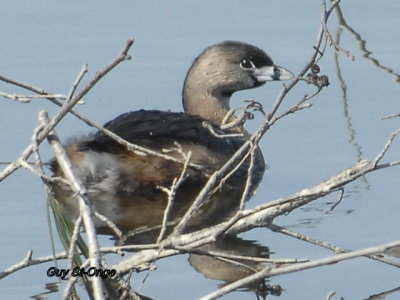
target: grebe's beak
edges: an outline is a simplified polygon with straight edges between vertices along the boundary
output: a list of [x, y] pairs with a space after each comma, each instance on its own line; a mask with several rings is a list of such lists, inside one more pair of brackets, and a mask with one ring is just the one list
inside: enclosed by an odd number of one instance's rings
[[274, 66], [267, 66], [259, 68], [254, 71], [254, 75], [259, 83], [264, 83], [268, 81], [279, 81], [286, 80], [294, 78], [294, 77], [293, 73], [286, 69], [285, 68], [273, 65]]

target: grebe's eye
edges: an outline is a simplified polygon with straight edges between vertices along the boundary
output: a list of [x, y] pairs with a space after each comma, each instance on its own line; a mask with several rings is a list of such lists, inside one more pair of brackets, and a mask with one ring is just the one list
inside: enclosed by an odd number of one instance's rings
[[255, 66], [253, 62], [249, 59], [243, 59], [240, 63], [240, 67], [245, 70], [254, 69], [255, 69]]

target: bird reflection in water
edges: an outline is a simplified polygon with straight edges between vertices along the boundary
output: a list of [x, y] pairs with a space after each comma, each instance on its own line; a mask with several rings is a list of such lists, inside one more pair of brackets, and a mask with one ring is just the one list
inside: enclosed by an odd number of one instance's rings
[[[269, 247], [260, 245], [253, 241], [245, 240], [235, 236], [227, 236], [214, 243], [204, 245], [196, 249], [195, 253], [190, 254], [189, 259], [190, 264], [196, 269], [196, 271], [202, 274], [207, 278], [225, 282], [219, 286], [221, 287], [251, 275], [260, 270], [268, 266], [275, 267], [274, 264], [263, 261], [263, 259], [268, 259], [270, 255]], [[265, 299], [269, 295], [280, 296], [283, 288], [279, 285], [272, 285], [268, 284], [268, 279], [261, 279], [263, 280], [253, 282], [243, 287], [241, 290], [256, 293], [258, 299]]]

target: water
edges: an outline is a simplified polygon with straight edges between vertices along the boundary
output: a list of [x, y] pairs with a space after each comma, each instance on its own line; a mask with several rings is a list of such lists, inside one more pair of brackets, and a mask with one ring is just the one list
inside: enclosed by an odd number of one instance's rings
[[[4, 1], [0, 13], [1, 26], [0, 73], [56, 93], [67, 93], [83, 64], [88, 62], [90, 71], [86, 80], [116, 56], [128, 38], [133, 37], [136, 41], [131, 52], [133, 59], [122, 64], [95, 87], [78, 109], [100, 124], [124, 112], [142, 108], [181, 111], [180, 95], [183, 79], [192, 59], [205, 47], [216, 42], [229, 39], [245, 41], [266, 49], [278, 64], [297, 72], [308, 62], [319, 26], [320, 3], [313, 1], [294, 2], [286, 0], [241, 2], [231, 1], [174, 2], [120, 1], [116, 4], [106, 1], [89, 1], [75, 4], [50, 1]], [[261, 146], [270, 167], [256, 196], [248, 205], [253, 206], [294, 193], [303, 188], [317, 184], [356, 162], [359, 158], [371, 159], [377, 155], [392, 131], [399, 127], [398, 119], [381, 121], [380, 117], [399, 113], [399, 56], [399, 3], [394, 1], [369, 2], [354, 0], [340, 5], [347, 23], [362, 39], [346, 28], [340, 33], [341, 45], [357, 57], [354, 62], [340, 53], [339, 60], [341, 75], [346, 84], [347, 102], [343, 98], [333, 50], [329, 48], [320, 64], [322, 73], [329, 76], [331, 85], [311, 101], [313, 107], [283, 119], [263, 137]], [[399, 168], [393, 168], [374, 173], [351, 184], [345, 191], [345, 198], [332, 214], [323, 213], [339, 198], [337, 194], [325, 197], [289, 215], [278, 218], [275, 223], [348, 249], [358, 249], [398, 239], [399, 217]], [[2, 259], [0, 263], [1, 270], [22, 260], [30, 248], [34, 251], [34, 257], [50, 255], [51, 249], [47, 227], [45, 193], [39, 178], [22, 169], [1, 183], [0, 231]], [[365, 299], [372, 295], [398, 288], [398, 269], [363, 258], [305, 272], [272, 278], [270, 283], [280, 285], [285, 289], [280, 299], [322, 299], [332, 290], [345, 299]], [[195, 299], [216, 289], [220, 282], [206, 279], [191, 268], [185, 255], [161, 260], [157, 264], [158, 270], [150, 274], [140, 293], [157, 299]], [[53, 115], [58, 109], [44, 100], [35, 100], [28, 105], [1, 98], [0, 111], [1, 161], [13, 161], [29, 143], [34, 128], [37, 124], [37, 112], [44, 109]], [[270, 247], [274, 258], [323, 258], [333, 253], [264, 229], [256, 229], [242, 236]], [[45, 284], [50, 281], [45, 272], [53, 264], [45, 264], [20, 271], [0, 281], [0, 297], [7, 299], [23, 299], [45, 291]], [[266, 110], [270, 108], [281, 84], [270, 83], [267, 87], [235, 94], [232, 105], [240, 106], [244, 98], [262, 101]], [[77, 133], [86, 133], [92, 130], [72, 117], [68, 117], [56, 129], [62, 139]], [[287, 98], [284, 107], [288, 107], [314, 88], [301, 83]], [[397, 140], [384, 161], [399, 159], [399, 144]], [[224, 299], [255, 299], [254, 295], [236, 291]], [[28, 94], [26, 92], [0, 82], [0, 92]], [[339, 27], [334, 14], [328, 24], [336, 40]], [[41, 148], [45, 159], [53, 156], [45, 142]], [[138, 274], [132, 286], [138, 287], [144, 274]], [[398, 299], [398, 293], [387, 295], [385, 299]], [[257, 122], [248, 124], [249, 130], [255, 130]], [[372, 52], [367, 57], [360, 45]], [[48, 295], [56, 300], [60, 295]], [[371, 58], [379, 60], [378, 67]], [[176, 284], [180, 286], [178, 295]]]

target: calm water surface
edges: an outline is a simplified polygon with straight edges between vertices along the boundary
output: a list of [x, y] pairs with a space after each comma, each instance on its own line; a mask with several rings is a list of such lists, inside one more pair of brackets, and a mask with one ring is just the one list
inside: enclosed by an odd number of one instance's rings
[[[297, 72], [308, 62], [319, 27], [320, 5], [318, 1], [293, 1], [285, 0], [240, 2], [236, 1], [156, 1], [122, 1], [112, 4], [108, 1], [90, 1], [69, 4], [51, 1], [3, 0], [0, 12], [0, 73], [56, 93], [67, 93], [83, 64], [88, 62], [91, 76], [119, 53], [128, 37], [136, 38], [131, 61], [123, 63], [100, 83], [86, 98], [86, 103], [77, 109], [100, 124], [124, 112], [142, 108], [181, 111], [180, 94], [184, 76], [193, 58], [206, 46], [227, 39], [239, 40], [255, 44], [268, 51], [276, 63]], [[326, 179], [361, 159], [372, 159], [380, 150], [392, 131], [399, 127], [399, 119], [381, 121], [382, 116], [400, 113], [399, 97], [400, 25], [399, 18], [400, 2], [387, 0], [378, 2], [354, 0], [342, 2], [341, 9], [349, 27], [339, 27], [335, 13], [329, 23], [333, 37], [354, 54], [355, 62], [341, 54], [337, 60], [341, 73], [339, 78], [334, 50], [328, 49], [320, 64], [323, 73], [329, 76], [331, 85], [312, 100], [313, 107], [281, 120], [262, 140], [261, 146], [270, 167], [256, 196], [248, 205], [253, 206], [288, 195]], [[345, 248], [358, 249], [399, 239], [399, 167], [372, 174], [348, 186], [343, 201], [331, 215], [323, 213], [339, 198], [336, 194], [317, 201], [289, 215], [276, 220], [277, 224]], [[45, 192], [38, 178], [22, 169], [1, 183], [0, 228], [0, 271], [21, 260], [31, 248], [35, 257], [52, 253], [47, 225]], [[332, 290], [345, 299], [364, 299], [399, 287], [399, 269], [362, 258], [327, 267], [271, 278], [270, 284], [281, 285], [285, 290], [279, 299], [322, 299]], [[158, 299], [195, 299], [216, 289], [221, 282], [208, 279], [193, 270], [184, 255], [157, 261], [158, 270], [150, 274], [140, 293]], [[0, 109], [1, 162], [15, 160], [30, 141], [39, 110], [47, 110], [51, 115], [58, 110], [42, 99], [24, 105], [1, 98]], [[270, 247], [274, 258], [323, 258], [333, 253], [264, 229], [256, 229], [242, 236]], [[45, 275], [50, 263], [23, 270], [0, 281], [0, 299], [25, 299], [45, 291], [45, 284], [52, 281]], [[232, 106], [239, 106], [245, 98], [263, 102], [267, 111], [280, 89], [280, 84], [272, 83], [265, 88], [237, 93]], [[80, 122], [69, 116], [56, 128], [61, 137], [92, 131]], [[301, 83], [287, 98], [287, 108], [313, 89]], [[256, 299], [252, 293], [235, 292], [224, 299]], [[26, 92], [0, 82], [0, 92], [27, 94]], [[399, 144], [397, 140], [385, 161], [399, 159]], [[41, 149], [44, 157], [49, 160], [52, 154], [45, 144]], [[139, 287], [144, 274], [134, 277], [133, 287]], [[399, 299], [400, 292], [387, 295], [385, 299]], [[248, 124], [249, 131], [258, 127], [256, 121]], [[48, 294], [49, 299], [59, 299], [59, 294]], [[345, 98], [340, 84], [347, 86]], [[112, 244], [104, 237], [104, 244]]]

